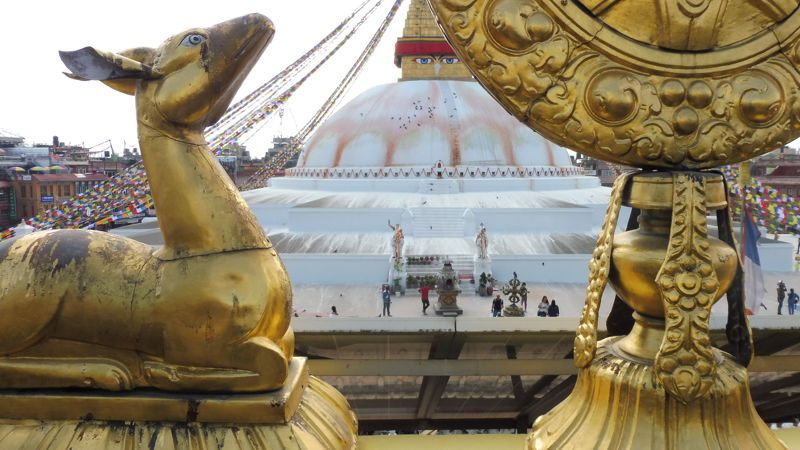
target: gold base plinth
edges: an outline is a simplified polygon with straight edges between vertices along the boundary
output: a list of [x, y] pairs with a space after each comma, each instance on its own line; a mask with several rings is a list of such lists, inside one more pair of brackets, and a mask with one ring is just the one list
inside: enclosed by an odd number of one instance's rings
[[685, 404], [666, 395], [664, 388], [658, 383], [651, 363], [625, 355], [615, 344], [621, 339], [616, 337], [599, 342], [596, 356], [589, 367], [580, 371], [575, 388], [568, 398], [534, 423], [532, 432], [527, 441], [527, 449], [715, 449], [786, 449], [785, 445], [775, 436], [757, 414], [750, 396], [747, 371], [724, 353], [716, 351], [718, 364], [716, 381], [706, 398]]
[[0, 449], [36, 448], [148, 450], [165, 449], [175, 450], [252, 449], [355, 449], [357, 441], [357, 420], [344, 397], [330, 385], [308, 374], [305, 358], [294, 358], [286, 388], [278, 391], [260, 394], [236, 394], [224, 396], [171, 394], [152, 392], [111, 393], [83, 392], [36, 392], [24, 391], [0, 393]]
[[504, 316], [511, 317], [525, 317], [525, 311], [516, 304], [512, 304], [505, 307], [503, 311]]
[[294, 416], [310, 377], [306, 358], [294, 357], [289, 366], [289, 372], [282, 388], [275, 391], [259, 393], [211, 394], [174, 393], [143, 389], [131, 391], [114, 392], [94, 390], [90, 391], [44, 390], [0, 390], [0, 419], [23, 419], [56, 420], [85, 419], [116, 421], [146, 421], [257, 424], [271, 424], [286, 423]]

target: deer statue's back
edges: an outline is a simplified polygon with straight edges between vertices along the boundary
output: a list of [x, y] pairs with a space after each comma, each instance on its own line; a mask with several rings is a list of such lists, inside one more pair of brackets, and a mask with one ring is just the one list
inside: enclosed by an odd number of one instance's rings
[[42, 231], [0, 243], [0, 388], [90, 387], [113, 390], [152, 387], [165, 390], [233, 392], [273, 390], [284, 384], [295, 341], [290, 328], [291, 288], [284, 266], [240, 194], [206, 146], [202, 130], [220, 119], [238, 88], [271, 39], [274, 28], [263, 15], [251, 14], [210, 27], [189, 30], [171, 37], [157, 49], [137, 48], [114, 54], [89, 48], [60, 54], [74, 78], [100, 80], [116, 90], [135, 95], [140, 145], [165, 244], [158, 252], [143, 243], [101, 232], [78, 230]]

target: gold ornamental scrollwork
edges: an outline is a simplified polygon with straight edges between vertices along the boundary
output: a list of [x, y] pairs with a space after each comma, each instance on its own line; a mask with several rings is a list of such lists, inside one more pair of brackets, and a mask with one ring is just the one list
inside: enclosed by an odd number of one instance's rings
[[610, 201], [596, 246], [589, 264], [589, 276], [585, 302], [574, 342], [574, 353], [575, 363], [578, 368], [585, 368], [593, 361], [597, 348], [597, 330], [600, 304], [603, 293], [608, 283], [611, 266], [611, 258], [614, 232], [615, 233], [623, 198], [623, 191], [631, 174], [623, 174], [616, 179], [613, 187]]
[[708, 394], [714, 383], [717, 363], [711, 344], [709, 329], [711, 309], [720, 286], [709, 252], [705, 187], [706, 179], [676, 172], [673, 176], [674, 184], [674, 206], [667, 257], [656, 278], [660, 290], [665, 312], [665, 331], [663, 340], [655, 361], [655, 373], [668, 393], [685, 403], [704, 397]]
[[[800, 45], [800, 17], [794, 1], [779, 2], [775, 9], [760, 13], [764, 25], [722, 40], [721, 35], [730, 20], [708, 25], [681, 49], [661, 49], [644, 38], [626, 35], [572, 1], [544, 0], [430, 0], [448, 38], [472, 72], [509, 112], [556, 143], [604, 160], [644, 168], [704, 169], [745, 160], [772, 150], [800, 136]], [[685, 1], [685, 14], [705, 16], [719, 9], [719, 2]], [[643, 27], [657, 27], [658, 20], [643, 13]], [[589, 11], [610, 2], [583, 1]], [[730, 0], [725, 10], [734, 15], [738, 2]], [[739, 0], [745, 11], [754, 2]]]

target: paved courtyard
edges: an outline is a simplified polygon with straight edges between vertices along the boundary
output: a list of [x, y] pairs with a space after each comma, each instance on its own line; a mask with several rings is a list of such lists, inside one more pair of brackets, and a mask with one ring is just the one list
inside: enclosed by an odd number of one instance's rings
[[[345, 286], [329, 286], [294, 286], [294, 309], [300, 317], [328, 317], [332, 305], [336, 306], [340, 316], [347, 317], [376, 317], [381, 315], [382, 303], [379, 285]], [[562, 317], [579, 317], [584, 302], [585, 284], [529, 284], [528, 316], [541, 320], [548, 320], [536, 318], [536, 308], [542, 296], [546, 294], [549, 299], [556, 299]], [[762, 308], [756, 313], [762, 315], [777, 315], [777, 300], [775, 294], [777, 281], [782, 279], [789, 288], [795, 288], [800, 294], [800, 272], [779, 273], [775, 272], [766, 272], [764, 278], [766, 290], [763, 302], [767, 309]], [[458, 298], [458, 303], [467, 317], [486, 317], [491, 319], [491, 297], [479, 297], [474, 292], [474, 284], [462, 283], [463, 292]], [[392, 296], [391, 312], [393, 317], [423, 317], [420, 297], [416, 289], [411, 289], [402, 296]], [[604, 294], [601, 310], [601, 318], [606, 316], [613, 302], [614, 294], [609, 286]], [[714, 306], [713, 315], [724, 315], [728, 312], [724, 297]], [[433, 305], [436, 301], [435, 291], [430, 291], [431, 306], [428, 310], [428, 315], [434, 318]], [[786, 302], [782, 313], [787, 314]]]

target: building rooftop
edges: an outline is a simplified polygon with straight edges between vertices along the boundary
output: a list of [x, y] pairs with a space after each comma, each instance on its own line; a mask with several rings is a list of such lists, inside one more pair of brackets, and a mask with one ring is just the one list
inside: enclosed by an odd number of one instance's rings
[[39, 182], [59, 182], [82, 181], [102, 181], [108, 178], [102, 174], [80, 174], [64, 173], [62, 174], [35, 174], [31, 175], [32, 180]]

